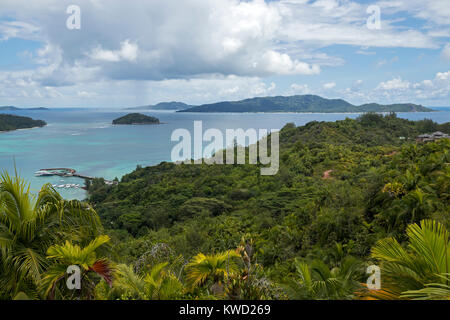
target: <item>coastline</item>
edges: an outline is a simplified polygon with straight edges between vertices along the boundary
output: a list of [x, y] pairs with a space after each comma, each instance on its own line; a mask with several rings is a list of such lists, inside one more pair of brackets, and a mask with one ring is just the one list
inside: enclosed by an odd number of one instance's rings
[[15, 132], [17, 131], [28, 130], [42, 128], [48, 126], [48, 124], [46, 124], [42, 126], [37, 126], [26, 128], [21, 128], [9, 130], [0, 130], [0, 134], [5, 133]]

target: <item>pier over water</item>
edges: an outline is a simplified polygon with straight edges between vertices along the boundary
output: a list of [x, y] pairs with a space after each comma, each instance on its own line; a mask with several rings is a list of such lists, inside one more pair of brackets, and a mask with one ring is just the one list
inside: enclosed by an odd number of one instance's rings
[[[86, 180], [92, 180], [96, 178], [84, 175], [77, 173], [75, 169], [69, 168], [49, 168], [47, 169], [41, 169], [34, 174], [37, 176], [50, 176], [71, 177], [75, 177], [80, 178]], [[111, 185], [115, 184], [115, 181], [108, 180], [104, 179], [106, 185]]]

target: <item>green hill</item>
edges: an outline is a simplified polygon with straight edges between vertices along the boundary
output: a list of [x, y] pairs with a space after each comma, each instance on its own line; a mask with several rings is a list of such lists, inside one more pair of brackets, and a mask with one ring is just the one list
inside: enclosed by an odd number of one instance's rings
[[266, 271], [266, 275], [273, 281], [282, 283], [294, 273], [296, 260], [309, 261], [316, 258], [333, 267], [337, 244], [345, 249], [340, 253], [368, 260], [371, 247], [381, 238], [394, 235], [402, 242], [405, 238], [404, 232], [407, 225], [426, 219], [435, 219], [449, 226], [448, 185], [449, 139], [425, 144], [416, 144], [415, 137], [431, 128], [441, 130], [450, 126], [436, 124], [429, 120], [414, 122], [388, 115], [366, 114], [355, 120], [349, 119], [333, 122], [312, 122], [300, 127], [288, 123], [280, 132], [280, 170], [275, 176], [261, 176], [259, 165], [178, 165], [166, 163], [144, 168], [139, 167], [133, 172], [124, 176], [117, 186], [107, 186], [100, 180], [95, 180], [88, 187], [90, 198], [105, 225], [117, 242], [117, 248], [124, 262], [132, 263], [148, 252], [148, 248], [160, 244], [168, 245], [174, 256], [182, 255], [186, 260], [199, 253], [220, 252], [238, 246], [242, 238], [252, 239], [253, 257]]
[[13, 106], [0, 106], [0, 111], [14, 111], [19, 110], [21, 109]]
[[187, 109], [192, 107], [194, 107], [187, 104], [180, 102], [162, 102], [155, 105], [142, 106], [129, 108], [126, 108], [126, 110], [180, 110]]
[[12, 106], [1, 106], [0, 109], [0, 111], [10, 111], [27, 110], [41, 110], [39, 111], [50, 110], [47, 108], [43, 107], [25, 108], [20, 108]]
[[42, 127], [46, 125], [46, 122], [41, 120], [33, 120], [32, 118], [13, 115], [5, 114], [0, 114], [0, 131], [9, 131], [19, 129], [31, 128], [38, 127]]
[[145, 115], [138, 113], [132, 113], [113, 120], [112, 124], [117, 125], [124, 125], [143, 124], [141, 125], [150, 124], [160, 124], [159, 119], [158, 119], [154, 117]]
[[322, 113], [345, 112], [427, 112], [434, 111], [419, 105], [411, 104], [402, 104], [382, 105], [373, 103], [359, 106], [353, 105], [342, 99], [327, 99], [314, 95], [297, 95], [287, 97], [283, 96], [269, 97], [260, 97], [238, 101], [228, 101], [202, 105], [179, 111], [180, 112], [296, 112], [300, 113], [305, 112], [318, 112]]

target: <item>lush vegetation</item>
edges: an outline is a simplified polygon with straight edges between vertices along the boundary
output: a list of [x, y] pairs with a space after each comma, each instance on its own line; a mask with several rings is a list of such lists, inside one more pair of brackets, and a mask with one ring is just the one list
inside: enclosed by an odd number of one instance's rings
[[[431, 129], [445, 131], [449, 124], [438, 125], [428, 120], [413, 122], [397, 118], [394, 114], [384, 116], [368, 114], [356, 119], [325, 123], [313, 122], [301, 127], [286, 124], [280, 135], [280, 172], [274, 176], [261, 176], [257, 165], [179, 165], [164, 163], [154, 167], [140, 168], [125, 176], [118, 185], [106, 186], [100, 178], [89, 184], [90, 204], [64, 200], [49, 186], [44, 186], [36, 199], [32, 199], [22, 180], [4, 175], [0, 187], [0, 294], [2, 298], [83, 299], [450, 299], [449, 274], [449, 208], [450, 196], [449, 139], [417, 145], [414, 137]], [[381, 290], [368, 290], [365, 285], [367, 278], [366, 267], [375, 264], [381, 267]], [[67, 290], [67, 266], [80, 265], [82, 276], [82, 290]]]
[[119, 125], [123, 125], [142, 124], [158, 124], [160, 123], [158, 118], [153, 117], [138, 113], [131, 113], [113, 120], [112, 124]]
[[248, 99], [240, 101], [227, 101], [193, 107], [179, 112], [332, 112], [423, 112], [427, 112], [431, 110], [420, 105], [410, 104], [400, 104], [382, 105], [374, 103], [357, 106], [353, 105], [342, 99], [327, 99], [314, 95], [297, 95], [287, 97], [283, 96], [269, 97], [260, 97]]
[[0, 131], [9, 131], [19, 129], [23, 129], [37, 127], [41, 127], [46, 125], [46, 122], [41, 120], [33, 120], [32, 118], [13, 115], [5, 114], [0, 114]]

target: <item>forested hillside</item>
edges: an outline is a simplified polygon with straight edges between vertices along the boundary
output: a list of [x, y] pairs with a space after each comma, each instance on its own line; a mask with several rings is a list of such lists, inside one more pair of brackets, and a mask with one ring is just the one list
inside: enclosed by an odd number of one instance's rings
[[[311, 122], [304, 126], [286, 125], [281, 131], [280, 172], [274, 176], [260, 176], [258, 167], [251, 165], [176, 165], [166, 162], [154, 167], [140, 168], [125, 176], [117, 186], [105, 186], [99, 180], [90, 185], [91, 201], [116, 242], [123, 262], [132, 263], [158, 243], [165, 243], [175, 256], [180, 255], [187, 260], [200, 252], [206, 253], [221, 252], [237, 247], [243, 239], [252, 243], [253, 259], [264, 268], [266, 276], [277, 283], [285, 284], [299, 276], [298, 269], [302, 262], [317, 264], [316, 259], [324, 261], [328, 270], [343, 263], [345, 257], [367, 262], [372, 248], [379, 239], [394, 237], [402, 242], [408, 240], [405, 231], [407, 226], [425, 219], [432, 219], [449, 226], [450, 141], [446, 139], [428, 144], [416, 144], [415, 138], [418, 134], [435, 130], [448, 131], [448, 124], [438, 125], [428, 120], [414, 122], [398, 118], [393, 114], [384, 117], [376, 114], [366, 114], [355, 120], [348, 119], [335, 122]], [[360, 281], [363, 274], [359, 268]]]
[[[259, 167], [252, 165], [177, 165], [170, 163], [135, 170], [116, 185], [108, 186], [98, 179], [88, 184], [90, 199], [85, 202], [63, 200], [50, 184], [44, 185], [34, 200], [25, 181], [2, 173], [0, 180], [0, 299], [289, 299], [450, 299], [449, 275], [450, 255], [449, 235], [450, 193], [450, 138], [424, 143], [415, 143], [418, 134], [432, 130], [448, 131], [448, 124], [438, 125], [428, 120], [413, 122], [397, 118], [394, 114], [386, 116], [367, 114], [357, 119], [332, 122], [312, 122], [304, 126], [287, 125], [281, 130], [280, 171], [276, 176], [261, 176]], [[366, 268], [374, 265], [381, 268], [381, 289], [368, 291]], [[82, 288], [74, 291], [67, 287], [67, 267], [80, 265]]]
[[32, 118], [13, 115], [5, 114], [0, 114], [0, 131], [8, 131], [12, 130], [30, 128], [37, 127], [41, 127], [46, 125], [45, 121], [39, 120], [33, 120]]
[[358, 106], [352, 104], [342, 99], [328, 99], [315, 95], [296, 95], [294, 96], [258, 97], [237, 101], [225, 101], [197, 106], [186, 109], [178, 112], [300, 112], [318, 112], [322, 113], [347, 112], [427, 112], [434, 111], [423, 106], [410, 103], [385, 105], [374, 103], [366, 104]]

